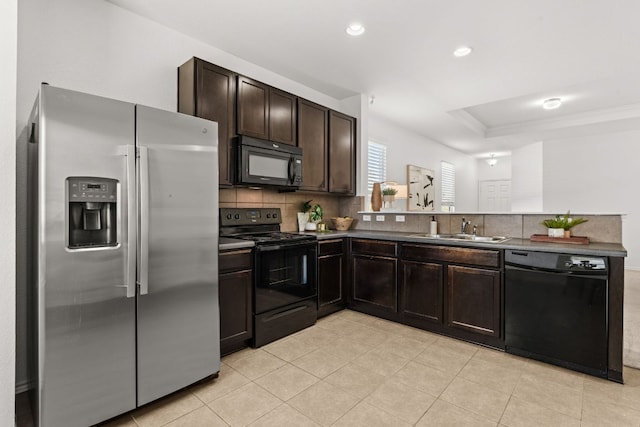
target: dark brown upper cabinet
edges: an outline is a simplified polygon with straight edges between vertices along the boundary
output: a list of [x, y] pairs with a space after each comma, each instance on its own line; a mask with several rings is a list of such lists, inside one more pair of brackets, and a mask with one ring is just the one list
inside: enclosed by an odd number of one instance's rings
[[269, 133], [269, 87], [266, 85], [243, 76], [238, 76], [237, 115], [237, 133], [243, 135], [264, 139], [268, 139]]
[[298, 100], [298, 146], [303, 149], [303, 183], [299, 190], [314, 191], [319, 191], [328, 192], [328, 108], [319, 105], [300, 98]]
[[356, 145], [356, 122], [355, 118], [330, 110], [329, 115], [329, 192], [337, 194], [350, 195], [355, 195]]
[[296, 137], [297, 107], [295, 96], [243, 76], [238, 76], [237, 123], [237, 133], [239, 134], [292, 145], [296, 145]]
[[194, 57], [178, 68], [178, 111], [217, 122], [218, 126], [219, 183], [222, 187], [234, 185], [234, 152], [232, 143], [235, 135], [235, 122], [236, 74], [230, 71]]
[[293, 95], [271, 87], [269, 91], [269, 140], [292, 145], [296, 145], [297, 139], [296, 128], [297, 130], [297, 97]]
[[356, 119], [297, 97], [291, 94], [194, 57], [178, 68], [178, 111], [217, 122], [219, 143], [219, 183], [221, 187], [234, 186], [236, 165], [234, 139], [238, 135], [245, 135], [280, 143], [300, 146], [303, 150], [303, 184], [300, 189], [306, 191], [326, 192], [337, 195], [355, 195], [356, 179]]

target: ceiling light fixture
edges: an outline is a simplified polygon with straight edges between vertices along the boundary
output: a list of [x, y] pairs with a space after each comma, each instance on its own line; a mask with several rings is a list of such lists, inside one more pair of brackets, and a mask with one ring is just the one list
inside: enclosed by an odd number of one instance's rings
[[362, 24], [358, 23], [351, 23], [346, 29], [347, 34], [351, 35], [352, 36], [357, 36], [361, 35], [365, 32], [365, 28]]
[[496, 165], [498, 160], [495, 158], [495, 154], [491, 153], [489, 159], [486, 159], [487, 164], [492, 167]]
[[453, 53], [454, 56], [457, 57], [463, 57], [469, 55], [472, 51], [473, 50], [471, 47], [467, 46], [460, 46], [462, 47], [458, 47]]
[[562, 104], [562, 100], [559, 98], [550, 98], [545, 100], [544, 100], [542, 105], [544, 109], [550, 110], [551, 109], [555, 109], [559, 108]]

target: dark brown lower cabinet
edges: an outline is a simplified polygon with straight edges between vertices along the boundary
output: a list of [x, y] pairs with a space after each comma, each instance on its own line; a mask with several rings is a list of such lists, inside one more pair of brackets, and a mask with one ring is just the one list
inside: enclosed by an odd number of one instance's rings
[[397, 259], [376, 256], [360, 255], [352, 255], [353, 275], [353, 301], [357, 303], [362, 303], [370, 305], [375, 310], [382, 310], [395, 313], [397, 310]]
[[401, 266], [400, 285], [400, 320], [404, 323], [415, 327], [498, 348], [504, 348], [502, 337], [502, 304], [501, 261], [503, 257], [500, 250], [422, 244], [402, 243], [400, 251]]
[[443, 323], [443, 265], [438, 263], [407, 261], [401, 261], [402, 274], [401, 299], [400, 308], [403, 318], [415, 318], [438, 323]]
[[501, 331], [500, 325], [501, 321], [501, 276], [500, 271], [470, 267], [466, 267], [449, 264], [447, 286], [448, 296], [447, 325], [453, 328], [457, 328], [478, 334], [499, 338]]
[[340, 310], [345, 307], [344, 287], [346, 268], [345, 262], [344, 239], [334, 239], [325, 241], [319, 241], [318, 264], [318, 318]]
[[219, 296], [220, 318], [220, 343], [221, 355], [225, 355], [248, 346], [253, 336], [252, 315], [253, 280], [252, 267], [252, 250], [239, 250], [238, 251], [220, 252], [219, 257]]
[[350, 306], [354, 309], [385, 318], [397, 320], [398, 304], [398, 286], [397, 275], [398, 271], [397, 244], [393, 242], [359, 239], [353, 239], [351, 243], [351, 292]]

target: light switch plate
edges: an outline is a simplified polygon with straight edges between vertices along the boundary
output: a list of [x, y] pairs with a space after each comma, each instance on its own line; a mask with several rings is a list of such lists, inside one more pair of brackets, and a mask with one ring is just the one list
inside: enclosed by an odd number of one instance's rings
[[403, 215], [396, 215], [395, 217], [395, 221], [398, 222], [405, 222], [405, 216]]
[[372, 221], [371, 220], [371, 215], [363, 215], [363, 221], [368, 222]]
[[380, 222], [384, 222], [385, 220], [385, 216], [383, 215], [376, 215], [376, 221]]

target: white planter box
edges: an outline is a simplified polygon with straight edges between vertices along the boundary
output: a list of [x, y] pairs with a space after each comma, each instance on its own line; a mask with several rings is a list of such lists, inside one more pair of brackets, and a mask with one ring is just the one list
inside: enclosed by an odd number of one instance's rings
[[549, 228], [548, 231], [548, 236], [550, 237], [561, 238], [565, 236], [565, 230], [562, 228]]

